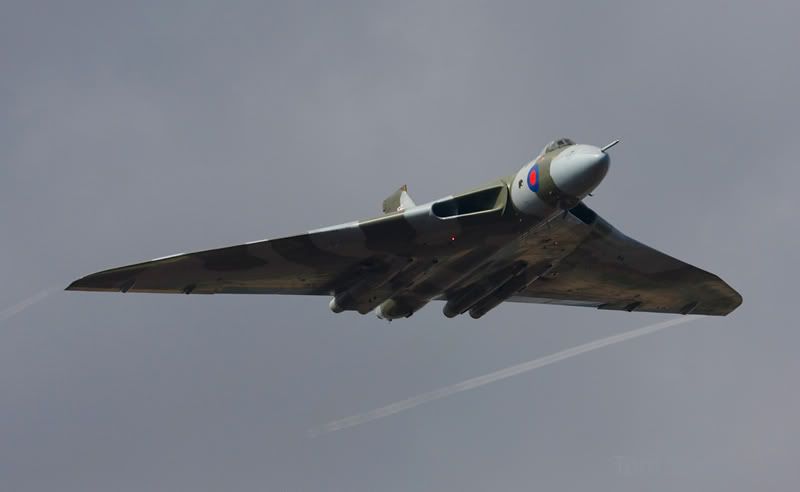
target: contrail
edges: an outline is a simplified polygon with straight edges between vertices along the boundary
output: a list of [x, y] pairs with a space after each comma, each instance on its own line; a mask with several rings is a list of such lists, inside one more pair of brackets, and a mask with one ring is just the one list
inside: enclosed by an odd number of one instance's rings
[[383, 418], [454, 394], [473, 389], [561, 361], [582, 354], [611, 345], [653, 333], [669, 327], [697, 320], [699, 317], [684, 316], [593, 341], [527, 362], [516, 365], [415, 396], [360, 414], [329, 422], [321, 427], [309, 430], [310, 437], [345, 429]]
[[0, 312], [0, 322], [3, 322], [11, 318], [44, 299], [49, 295], [51, 289], [46, 289], [23, 300], [1, 311]]

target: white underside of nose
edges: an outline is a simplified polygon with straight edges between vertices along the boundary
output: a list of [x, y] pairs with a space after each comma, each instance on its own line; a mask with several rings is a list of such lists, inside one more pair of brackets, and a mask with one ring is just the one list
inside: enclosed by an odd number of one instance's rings
[[575, 145], [565, 150], [551, 162], [550, 173], [554, 183], [559, 190], [572, 196], [582, 198], [596, 188], [605, 176], [609, 167], [609, 156], [596, 147], [587, 145]]

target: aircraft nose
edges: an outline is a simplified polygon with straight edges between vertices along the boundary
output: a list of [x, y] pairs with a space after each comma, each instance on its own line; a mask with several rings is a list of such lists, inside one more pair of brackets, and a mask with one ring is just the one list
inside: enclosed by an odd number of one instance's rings
[[582, 198], [598, 186], [607, 173], [610, 163], [609, 156], [598, 147], [586, 145], [576, 145], [573, 149], [568, 149], [552, 161], [550, 171], [554, 183], [558, 189], [572, 196]]

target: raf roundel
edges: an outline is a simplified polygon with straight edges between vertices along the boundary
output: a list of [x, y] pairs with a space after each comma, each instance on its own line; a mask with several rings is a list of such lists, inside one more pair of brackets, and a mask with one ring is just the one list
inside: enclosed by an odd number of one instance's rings
[[527, 181], [528, 186], [530, 190], [534, 192], [538, 192], [539, 186], [539, 167], [536, 163], [530, 170], [528, 174]]

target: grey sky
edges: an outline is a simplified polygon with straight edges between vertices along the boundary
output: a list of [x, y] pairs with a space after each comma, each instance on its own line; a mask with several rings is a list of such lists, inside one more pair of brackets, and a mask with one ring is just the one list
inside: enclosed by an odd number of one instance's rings
[[743, 294], [745, 304], [728, 319], [708, 319], [598, 351], [343, 432], [307, 439], [306, 429], [612, 334], [665, 320], [661, 316], [530, 305], [504, 305], [481, 320], [445, 319], [435, 304], [406, 321], [389, 324], [368, 316], [330, 314], [326, 299], [258, 296], [163, 296], [66, 293], [56, 290], [0, 325], [0, 489], [13, 491], [160, 490], [582, 490], [788, 490], [800, 480], [800, 412], [796, 280], [798, 274], [796, 208], [799, 62], [796, 2], [288, 2], [3, 2], [0, 17], [0, 276], [0, 310], [10, 309], [37, 294], [103, 268], [174, 253], [290, 234], [380, 213], [380, 201], [404, 182], [419, 202], [450, 194], [516, 169], [559, 135], [598, 145], [619, 138], [608, 177], [588, 203], [623, 232], [719, 275]]

